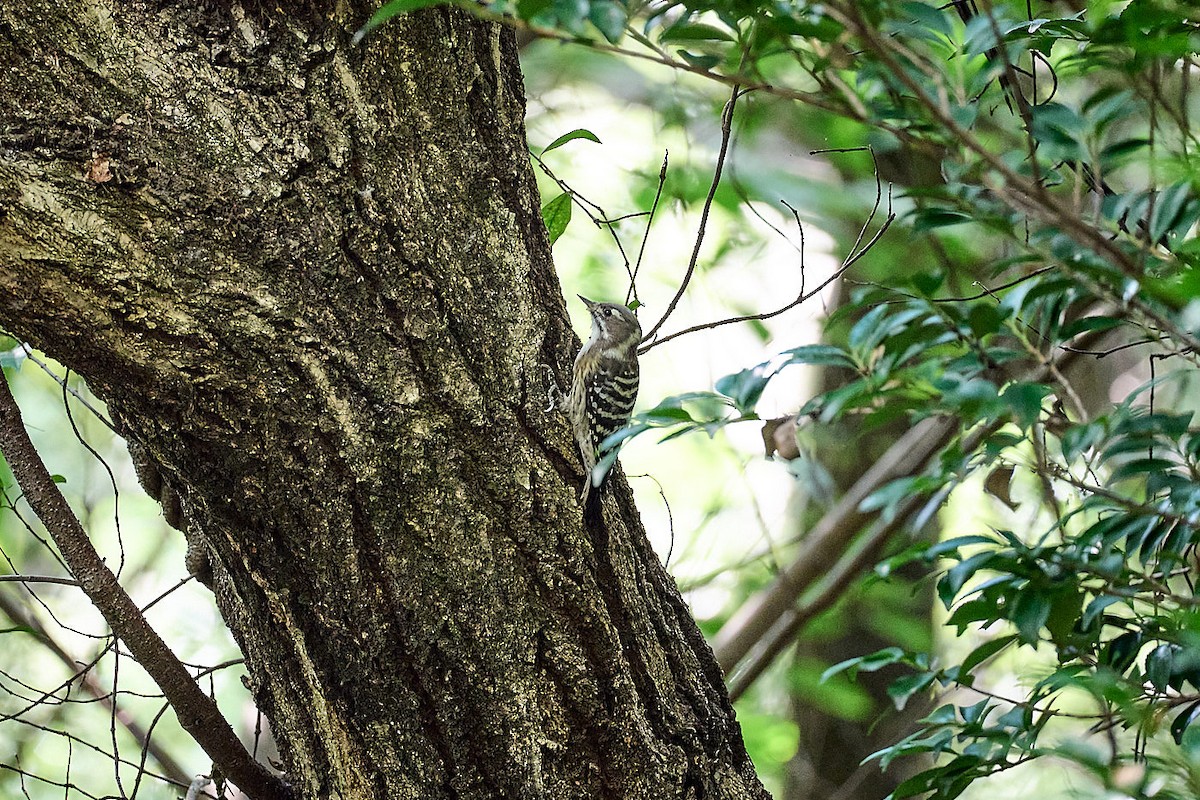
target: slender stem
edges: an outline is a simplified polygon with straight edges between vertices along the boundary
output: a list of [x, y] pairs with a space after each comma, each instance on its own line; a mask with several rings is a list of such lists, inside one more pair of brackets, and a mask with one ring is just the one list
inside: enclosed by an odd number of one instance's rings
[[701, 215], [692, 254], [682, 281], [663, 315], [644, 337], [642, 342], [652, 342], [638, 351], [643, 352], [651, 347], [656, 333], [674, 311], [688, 286], [696, 268], [714, 198], [721, 179], [731, 139], [733, 115], [737, 100], [745, 91], [735, 86], [722, 112], [722, 136], [714, 173]]

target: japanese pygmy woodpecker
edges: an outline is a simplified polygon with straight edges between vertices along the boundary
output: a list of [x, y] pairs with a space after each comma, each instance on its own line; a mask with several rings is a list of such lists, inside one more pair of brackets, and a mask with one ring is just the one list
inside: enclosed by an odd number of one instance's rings
[[623, 305], [594, 302], [580, 296], [591, 316], [591, 332], [574, 361], [572, 385], [565, 399], [565, 410], [571, 423], [575, 439], [580, 449], [585, 470], [585, 482], [581, 497], [585, 506], [593, 486], [593, 470], [600, 456], [599, 450], [601, 443], [628, 423], [639, 389], [639, 369], [637, 351], [642, 335], [640, 324], [632, 311]]

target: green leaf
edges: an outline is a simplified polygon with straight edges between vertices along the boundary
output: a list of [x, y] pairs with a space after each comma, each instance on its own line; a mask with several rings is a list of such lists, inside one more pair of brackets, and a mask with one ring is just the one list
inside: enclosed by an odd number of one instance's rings
[[1052, 149], [1056, 157], [1086, 158], [1086, 148], [1083, 143], [1087, 125], [1075, 111], [1055, 101], [1032, 107], [1032, 133], [1040, 143]]
[[426, 7], [441, 4], [447, 0], [391, 0], [376, 11], [367, 22], [354, 35], [351, 40], [351, 46], [356, 46], [371, 32], [387, 21], [396, 16]]
[[831, 345], [819, 344], [802, 346], [784, 351], [780, 354], [788, 357], [784, 365], [799, 364], [805, 364], [823, 366], [840, 366], [854, 369], [855, 365], [850, 355], [840, 348]]
[[969, 624], [979, 622], [992, 623], [998, 618], [999, 612], [995, 600], [991, 598], [979, 598], [965, 601], [957, 605], [946, 621], [946, 625], [957, 628], [960, 635]]
[[884, 485], [867, 496], [859, 503], [858, 510], [863, 513], [869, 513], [878, 510], [883, 510], [884, 520], [892, 518], [898, 505], [906, 499], [923, 495], [927, 489], [924, 485], [928, 480], [920, 476], [909, 476], [896, 479]]
[[1113, 604], [1121, 601], [1122, 598], [1111, 595], [1101, 595], [1096, 597], [1087, 605], [1081, 618], [1080, 625], [1081, 629], [1085, 631], [1090, 630], [1094, 624], [1099, 618], [1104, 609]]
[[1074, 460], [1086, 450], [1094, 448], [1103, 440], [1104, 430], [1102, 426], [1096, 423], [1091, 423], [1084, 425], [1075, 425], [1065, 431], [1061, 437], [1061, 445], [1065, 459], [1069, 462]]
[[719, 64], [721, 60], [719, 56], [707, 54], [697, 54], [684, 50], [678, 50], [679, 55], [692, 66], [698, 69], [709, 70]]
[[990, 334], [998, 332], [1007, 315], [1007, 310], [991, 303], [972, 305], [968, 315], [968, 323], [973, 334], [980, 339]]
[[819, 682], [824, 682], [834, 675], [844, 671], [852, 677], [859, 671], [868, 672], [873, 672], [895, 663], [910, 663], [910, 656], [900, 647], [889, 647], [866, 656], [857, 657], [845, 660], [830, 667], [823, 672]]
[[924, 558], [928, 561], [953, 553], [957, 553], [958, 549], [967, 546], [979, 544], [996, 544], [997, 540], [993, 537], [977, 534], [971, 534], [947, 539], [930, 546], [923, 551]]
[[918, 273], [909, 279], [916, 290], [922, 295], [926, 297], [933, 297], [945, 282], [945, 273], [939, 273], [934, 274], [926, 273]]
[[1170, 186], [1155, 197], [1154, 212], [1149, 231], [1151, 241], [1157, 242], [1171, 229], [1182, 223], [1186, 223], [1188, 227], [1196, 221], [1192, 215], [1185, 215], [1185, 210], [1192, 200], [1191, 187], [1190, 182], [1180, 182]]
[[1101, 654], [1101, 662], [1109, 666], [1118, 673], [1123, 673], [1132, 665], [1141, 646], [1143, 634], [1139, 629], [1122, 634], [1107, 643]]
[[1116, 142], [1102, 149], [1100, 155], [1101, 166], [1105, 168], [1112, 168], [1120, 165], [1126, 157], [1146, 148], [1151, 144], [1151, 140], [1144, 138], [1131, 138]]
[[952, 606], [955, 598], [963, 586], [978, 570], [983, 568], [997, 558], [997, 553], [993, 551], [986, 551], [973, 555], [951, 568], [939, 581], [937, 587], [938, 594], [947, 609]]
[[960, 681], [964, 680], [964, 676], [969, 675], [973, 669], [986, 660], [1006, 648], [1019, 638], [1015, 635], [1007, 635], [986, 641], [972, 651], [963, 660], [960, 666]]
[[531, 20], [549, 8], [553, 5], [553, 0], [518, 0], [517, 5], [517, 13], [520, 18], [526, 20]]
[[1179, 465], [1170, 460], [1159, 458], [1141, 458], [1126, 462], [1113, 471], [1111, 478], [1114, 482], [1131, 477], [1173, 470]]
[[1168, 644], [1160, 644], [1151, 651], [1146, 657], [1144, 670], [1147, 678], [1158, 691], [1165, 691], [1169, 685], [1171, 677], [1174, 671], [1175, 661], [1175, 654], [1178, 649], [1178, 645]]
[[972, 217], [966, 213], [942, 208], [932, 208], [928, 209], [920, 209], [913, 214], [913, 233], [922, 233], [929, 230], [972, 222]]
[[614, 452], [621, 443], [642, 433], [657, 426], [643, 423], [633, 423], [626, 426], [611, 434], [602, 441], [598, 448], [599, 452], [604, 453]]
[[616, 44], [623, 36], [628, 18], [626, 10], [618, 3], [607, 0], [592, 0], [589, 10], [588, 18], [592, 23], [605, 37], [612, 44]]
[[1010, 409], [1022, 428], [1029, 428], [1037, 421], [1041, 413], [1043, 399], [1052, 393], [1051, 388], [1042, 384], [1019, 382], [1008, 385], [1001, 394], [1000, 398]]
[[1011, 619], [1018, 628], [1020, 640], [1026, 644], [1037, 644], [1041, 628], [1045, 625], [1050, 615], [1052, 605], [1050, 596], [1041, 591], [1027, 588], [1016, 596], [1011, 613]]
[[572, 212], [572, 200], [568, 194], [562, 193], [542, 207], [542, 216], [546, 226], [551, 246], [562, 235], [570, 221]]
[[19, 370], [29, 353], [22, 343], [10, 336], [0, 334], [0, 368]]
[[736, 407], [744, 414], [751, 414], [771, 378], [775, 375], [776, 371], [766, 372], [766, 364], [761, 364], [753, 368], [741, 370], [737, 373], [724, 376], [716, 381], [714, 387], [717, 391], [733, 400]]
[[562, 135], [557, 138], [542, 150], [543, 155], [571, 141], [578, 139], [585, 139], [601, 145], [601, 140], [593, 133], [587, 129], [579, 128]]
[[722, 41], [733, 41], [733, 37], [726, 31], [711, 25], [700, 23], [680, 23], [672, 26], [665, 31], [659, 39], [663, 42], [684, 42], [717, 40]]
[[952, 35], [952, 28], [945, 10], [925, 3], [917, 2], [904, 2], [897, 9], [902, 15], [912, 17], [911, 24], [920, 25], [943, 36], [948, 37]]
[[1109, 330], [1120, 326], [1126, 322], [1120, 317], [1096, 315], [1078, 319], [1062, 327], [1059, 334], [1062, 339], [1069, 339], [1084, 332]]
[[660, 425], [668, 425], [679, 422], [691, 422], [695, 421], [691, 414], [685, 409], [678, 407], [667, 407], [659, 406], [639, 414], [638, 418], [647, 422]]
[[887, 693], [892, 700], [898, 710], [903, 710], [910, 698], [928, 688], [934, 682], [935, 674], [928, 672], [921, 672], [899, 678], [887, 687]]

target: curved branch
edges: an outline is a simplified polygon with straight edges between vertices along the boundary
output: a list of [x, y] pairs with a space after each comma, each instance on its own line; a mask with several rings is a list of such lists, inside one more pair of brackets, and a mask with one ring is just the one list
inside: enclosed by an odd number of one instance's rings
[[5, 380], [0, 382], [0, 447], [30, 506], [45, 525], [78, 582], [117, 636], [124, 640], [139, 663], [162, 689], [183, 727], [237, 786], [255, 800], [283, 800], [292, 796], [288, 785], [252, 759], [214, 702], [202, 692], [184, 666], [155, 631], [98, 554], [40, 458], [24, 427], [20, 411]]

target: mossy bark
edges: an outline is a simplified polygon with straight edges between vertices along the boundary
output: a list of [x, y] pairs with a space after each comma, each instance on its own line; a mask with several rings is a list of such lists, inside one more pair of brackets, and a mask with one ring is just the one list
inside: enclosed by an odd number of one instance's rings
[[356, 5], [31, 0], [0, 7], [0, 324], [82, 374], [181, 505], [183, 522], [206, 553], [219, 606], [244, 651], [255, 697], [274, 725], [291, 782], [305, 798], [732, 798], [763, 797], [709, 650], [647, 542], [623, 480], [615, 479], [600, 523], [585, 527], [576, 498], [581, 475], [566, 424], [547, 412], [539, 364], [568, 365], [575, 345], [550, 257], [524, 140], [522, 86], [511, 34], [443, 7], [401, 18], [355, 49], [348, 39], [372, 8]]

